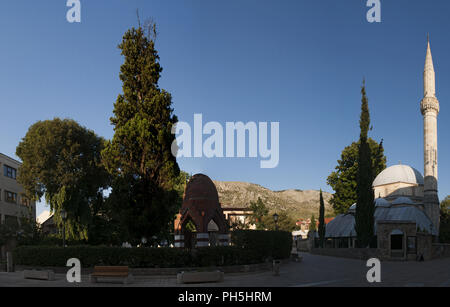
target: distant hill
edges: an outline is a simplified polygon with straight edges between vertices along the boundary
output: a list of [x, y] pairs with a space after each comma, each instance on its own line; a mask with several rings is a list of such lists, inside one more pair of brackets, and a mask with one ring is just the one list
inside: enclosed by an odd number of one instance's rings
[[[315, 190], [294, 190], [294, 189], [279, 191], [274, 191], [253, 183], [241, 182], [234, 182], [214, 181], [219, 195], [219, 199], [223, 207], [245, 208], [250, 206], [250, 201], [255, 201], [260, 197], [266, 204], [270, 211], [285, 212], [294, 219], [305, 218], [310, 218], [313, 213], [318, 220], [319, 210], [319, 191]], [[329, 202], [332, 194], [323, 191], [325, 206], [325, 216], [334, 216], [334, 212]]]

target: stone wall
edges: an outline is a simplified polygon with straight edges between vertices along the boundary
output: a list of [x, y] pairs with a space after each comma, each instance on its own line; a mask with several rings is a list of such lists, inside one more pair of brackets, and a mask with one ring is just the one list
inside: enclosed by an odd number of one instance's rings
[[372, 258], [377, 258], [382, 259], [381, 254], [379, 250], [375, 248], [314, 248], [310, 250], [312, 254], [337, 257], [357, 259], [366, 260]]
[[[404, 259], [402, 260], [410, 259], [411, 257], [415, 259], [416, 255], [410, 256], [412, 255], [407, 254], [407, 239], [409, 236], [414, 237], [417, 235], [415, 222], [409, 221], [392, 221], [377, 221], [377, 242], [378, 248], [380, 252], [380, 256], [385, 259], [389, 258]], [[403, 235], [403, 250], [396, 251], [394, 255], [391, 249], [391, 234], [395, 231], [400, 231]], [[418, 252], [419, 251], [418, 246], [416, 246]]]
[[433, 243], [431, 249], [431, 255], [432, 259], [441, 258], [450, 258], [450, 244], [438, 243]]
[[296, 245], [297, 243], [297, 250], [300, 251], [305, 252], [309, 252], [311, 250], [312, 246], [312, 240], [308, 239], [305, 239], [301, 240], [297, 240]]

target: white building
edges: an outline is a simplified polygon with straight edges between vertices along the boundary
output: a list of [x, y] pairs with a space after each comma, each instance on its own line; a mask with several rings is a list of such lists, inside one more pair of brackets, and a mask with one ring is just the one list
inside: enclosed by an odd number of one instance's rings
[[26, 197], [24, 188], [17, 182], [18, 170], [21, 164], [19, 161], [0, 153], [0, 166], [1, 170], [0, 179], [0, 223], [20, 223], [20, 217], [27, 217], [36, 220], [36, 207], [35, 202]]

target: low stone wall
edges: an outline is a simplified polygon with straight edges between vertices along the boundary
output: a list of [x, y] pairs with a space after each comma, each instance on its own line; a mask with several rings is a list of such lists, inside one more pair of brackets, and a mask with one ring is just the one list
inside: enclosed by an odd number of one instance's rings
[[[272, 263], [270, 262], [265, 263], [246, 265], [225, 266], [219, 267], [197, 267], [175, 268], [130, 268], [129, 271], [135, 276], [149, 276], [172, 275], [176, 275], [183, 271], [210, 271], [219, 270], [225, 273], [237, 273], [254, 272], [272, 270]], [[31, 266], [15, 265], [15, 271], [21, 271], [33, 269], [44, 270], [51, 270], [59, 274], [66, 274], [69, 268], [70, 267], [37, 267]], [[82, 268], [81, 271], [82, 275], [87, 275], [93, 273], [93, 268]], [[289, 261], [288, 259], [281, 262]]]
[[372, 258], [377, 258], [382, 259], [381, 254], [379, 250], [374, 248], [314, 248], [310, 250], [312, 254], [327, 256], [356, 259], [365, 260]]
[[450, 256], [450, 244], [439, 243], [436, 243], [432, 244], [431, 252], [431, 256], [433, 259], [442, 258], [449, 258]]
[[306, 239], [302, 240], [298, 240], [297, 243], [297, 250], [304, 252], [309, 252], [311, 249], [312, 244], [310, 243], [313, 241]]

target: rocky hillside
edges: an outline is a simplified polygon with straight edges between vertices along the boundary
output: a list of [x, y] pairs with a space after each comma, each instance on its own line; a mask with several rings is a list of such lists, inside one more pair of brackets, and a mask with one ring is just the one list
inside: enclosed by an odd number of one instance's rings
[[[273, 191], [256, 184], [241, 182], [232, 182], [214, 181], [219, 194], [220, 201], [223, 207], [249, 207], [251, 201], [255, 201], [260, 197], [266, 204], [270, 211], [275, 211], [280, 212], [285, 211], [290, 216], [295, 219], [304, 218], [310, 218], [313, 213], [317, 220], [319, 213], [319, 191], [315, 190], [293, 190]], [[333, 216], [333, 210], [329, 203], [331, 197], [331, 193], [323, 192], [325, 204], [325, 216]]]

